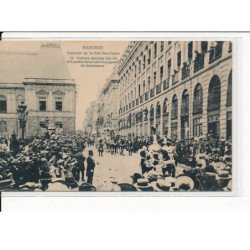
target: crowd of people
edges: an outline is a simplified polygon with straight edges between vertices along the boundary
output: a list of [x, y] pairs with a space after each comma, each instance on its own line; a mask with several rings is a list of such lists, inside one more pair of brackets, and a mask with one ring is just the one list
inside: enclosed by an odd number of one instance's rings
[[[3, 137], [0, 143], [0, 190], [45, 191], [232, 191], [232, 144], [231, 140], [221, 140], [210, 135], [181, 141], [164, 138], [154, 135], [150, 137], [126, 136], [102, 137], [74, 135], [59, 135], [47, 132], [42, 136], [38, 136], [21, 140], [17, 138], [15, 134], [11, 135], [10, 140]], [[94, 172], [97, 162], [94, 158], [93, 146], [95, 146], [101, 158], [104, 154], [115, 155], [137, 155], [141, 171], [132, 175], [130, 182], [122, 183], [111, 177], [101, 185], [97, 187], [93, 185]]]

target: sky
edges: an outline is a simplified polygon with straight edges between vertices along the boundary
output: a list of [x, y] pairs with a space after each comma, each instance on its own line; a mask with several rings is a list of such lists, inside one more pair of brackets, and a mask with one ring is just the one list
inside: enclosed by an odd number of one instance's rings
[[[91, 102], [97, 100], [99, 92], [113, 72], [114, 67], [124, 52], [128, 45], [128, 41], [108, 41], [100, 40], [96, 41], [92, 40], [84, 41], [77, 40], [73, 41], [50, 41], [56, 44], [60, 44], [62, 54], [65, 61], [71, 78], [75, 79], [77, 86], [77, 95], [76, 118], [76, 129], [82, 129], [84, 117], [86, 109], [90, 106]], [[38, 52], [41, 48], [41, 44], [51, 42], [49, 41], [34, 41], [16, 40], [14, 41], [2, 41], [0, 45], [0, 51], [29, 52]], [[30, 74], [32, 78], [32, 68]], [[96, 57], [93, 59], [89, 58], [91, 57]]]
[[[82, 128], [85, 111], [90, 105], [90, 103], [98, 98], [98, 94], [101, 89], [105, 84], [107, 79], [111, 76], [115, 63], [99, 64], [91, 64], [94, 65], [104, 65], [104, 67], [81, 67], [81, 63], [68, 63], [69, 71], [71, 75], [75, 80], [78, 85], [77, 104], [76, 112], [77, 116], [76, 123], [76, 129], [81, 129]], [[128, 41], [117, 41], [113, 42], [107, 41], [86, 41], [82, 42], [70, 42], [72, 43], [65, 42], [61, 42], [61, 46], [65, 56], [66, 60], [70, 58], [68, 52], [81, 52], [86, 51], [89, 55], [89, 52], [98, 52], [102, 53], [102, 51], [107, 52], [115, 53], [114, 57], [120, 58], [123, 53], [128, 45]], [[103, 45], [103, 49], [87, 49], [82, 49], [83, 46], [99, 46], [99, 48]], [[99, 58], [107, 57], [107, 55], [94, 55]], [[106, 60], [111, 62], [112, 59]], [[111, 54], [109, 58], [113, 57]], [[84, 55], [78, 56], [80, 57]]]

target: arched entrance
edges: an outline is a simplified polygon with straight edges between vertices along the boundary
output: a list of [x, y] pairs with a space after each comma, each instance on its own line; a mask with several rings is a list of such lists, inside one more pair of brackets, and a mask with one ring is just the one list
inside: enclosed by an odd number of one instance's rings
[[213, 76], [210, 82], [208, 92], [208, 109], [207, 107], [208, 113], [208, 134], [213, 137], [218, 137], [220, 133], [220, 110], [221, 90], [221, 85], [219, 77], [216, 75], [214, 76]]

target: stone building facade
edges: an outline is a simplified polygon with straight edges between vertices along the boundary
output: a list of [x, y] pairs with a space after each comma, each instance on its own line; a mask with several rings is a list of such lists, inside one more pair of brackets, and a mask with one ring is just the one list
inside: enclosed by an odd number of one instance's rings
[[28, 114], [25, 135], [30, 136], [45, 133], [46, 127], [57, 132], [73, 133], [75, 130], [76, 104], [76, 85], [73, 79], [71, 79], [65, 62], [62, 54], [60, 45], [55, 43], [47, 42], [49, 43], [42, 43], [39, 52], [13, 52], [9, 51], [0, 53], [1, 62], [0, 69], [0, 135], [5, 135], [8, 137], [13, 133], [20, 135], [20, 131], [17, 112], [17, 107], [23, 101], [27, 106]]
[[98, 102], [96, 101], [92, 101], [94, 102], [91, 102], [89, 107], [86, 109], [85, 113], [85, 117], [83, 126], [83, 130], [88, 134], [96, 135], [97, 133], [97, 128], [98, 110]]
[[118, 76], [116, 72], [114, 72], [111, 76], [111, 77], [107, 79], [106, 83], [100, 92], [99, 99], [98, 117], [97, 121], [98, 131], [101, 135], [108, 135], [115, 134], [118, 130], [118, 112], [119, 108], [118, 89], [119, 80]]
[[232, 43], [227, 41], [135, 41], [130, 43], [120, 62], [118, 73], [120, 81], [119, 86], [119, 134], [126, 135], [130, 133], [141, 136], [146, 136], [150, 135], [152, 127], [156, 129], [157, 133], [171, 138], [184, 139], [208, 134], [208, 133], [225, 138], [229, 138], [232, 134]]

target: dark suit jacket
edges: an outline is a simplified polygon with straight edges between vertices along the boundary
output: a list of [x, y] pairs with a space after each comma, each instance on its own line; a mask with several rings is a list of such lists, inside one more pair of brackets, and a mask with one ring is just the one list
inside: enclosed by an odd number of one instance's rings
[[94, 170], [95, 166], [95, 162], [93, 160], [89, 155], [87, 158], [87, 174], [93, 172], [90, 170]]

